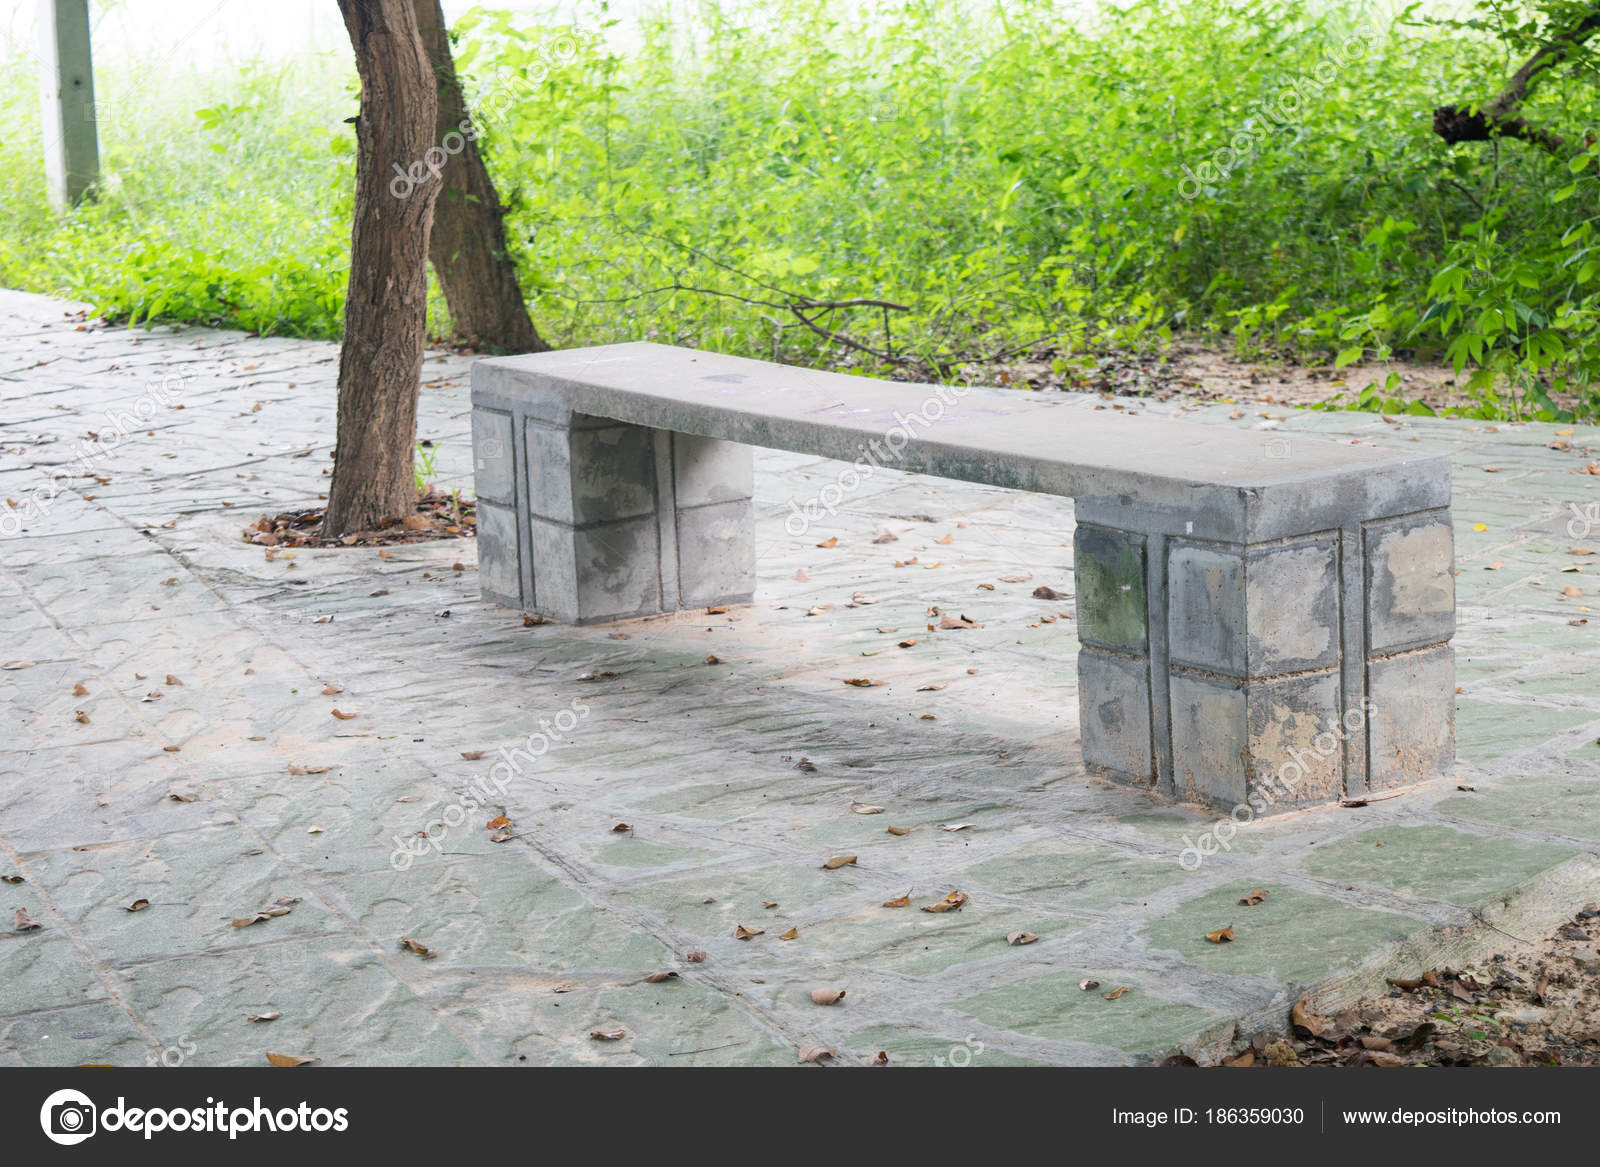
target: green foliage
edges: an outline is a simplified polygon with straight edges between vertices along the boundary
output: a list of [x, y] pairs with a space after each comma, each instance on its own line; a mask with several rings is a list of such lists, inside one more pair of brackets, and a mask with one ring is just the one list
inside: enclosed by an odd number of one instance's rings
[[[1515, 61], [1574, 0], [1490, 1], [1460, 20], [1373, 19], [1359, 0], [1147, 0], [1089, 15], [1062, 0], [783, 0], [665, 6], [620, 32], [599, 0], [585, 0], [567, 27], [479, 8], [456, 25], [457, 59], [476, 109], [534, 319], [556, 345], [648, 338], [835, 368], [955, 372], [966, 358], [1042, 351], [1064, 373], [1098, 347], [1153, 344], [1179, 330], [1226, 338], [1243, 356], [1282, 351], [1343, 366], [1365, 356], [1415, 355], [1454, 362], [1483, 416], [1557, 416], [1556, 396], [1594, 414], [1600, 260], [1591, 222], [1600, 186], [1580, 129], [1596, 115], [1589, 86], [1544, 82], [1528, 115], [1576, 141], [1572, 163], [1521, 142], [1444, 145], [1429, 128], [1435, 105], [1490, 97]], [[0, 283], [78, 296], [130, 322], [163, 317], [312, 335], [337, 335], [348, 248], [355, 84], [343, 58], [161, 86], [105, 130], [109, 181], [98, 201], [61, 217], [44, 209], [35, 138], [0, 143], [14, 181], [0, 196]], [[38, 126], [32, 74], [14, 61], [0, 79], [0, 105], [15, 124]], [[1406, 408], [1395, 377], [1356, 398], [1360, 408]], [[861, 298], [906, 306], [832, 307]], [[579, 47], [570, 61], [554, 52], [563, 37]]]

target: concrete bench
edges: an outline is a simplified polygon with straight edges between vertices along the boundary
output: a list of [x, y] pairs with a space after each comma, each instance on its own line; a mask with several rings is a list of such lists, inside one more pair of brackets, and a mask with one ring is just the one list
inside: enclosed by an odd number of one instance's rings
[[1073, 498], [1081, 746], [1090, 771], [1172, 798], [1269, 814], [1432, 778], [1447, 770], [1454, 757], [1453, 556], [1448, 459], [1328, 441], [1092, 410], [1079, 398], [875, 381], [644, 342], [485, 360], [474, 365], [472, 394], [480, 572], [485, 598], [569, 624], [591, 623], [749, 600], [756, 589], [752, 446], [808, 453], [849, 462], [839, 485], [883, 467]]

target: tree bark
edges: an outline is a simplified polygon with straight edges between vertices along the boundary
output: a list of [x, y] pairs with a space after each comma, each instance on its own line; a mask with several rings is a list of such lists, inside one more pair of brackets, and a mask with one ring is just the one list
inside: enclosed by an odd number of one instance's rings
[[1518, 138], [1541, 146], [1554, 153], [1562, 153], [1567, 147], [1562, 137], [1531, 124], [1517, 115], [1533, 84], [1545, 74], [1567, 61], [1575, 50], [1600, 32], [1600, 5], [1595, 5], [1567, 29], [1540, 46], [1509, 79], [1499, 95], [1478, 110], [1470, 106], [1452, 105], [1436, 107], [1433, 119], [1433, 131], [1449, 144], [1465, 141], [1483, 141], [1498, 137]]
[[409, 0], [338, 0], [355, 55], [362, 88], [360, 114], [356, 121], [358, 152], [350, 270], [337, 390], [337, 453], [322, 533], [333, 537], [373, 528], [415, 512], [413, 469], [417, 399], [426, 338], [427, 250], [438, 183], [422, 182], [395, 194], [395, 168], [406, 174], [434, 145], [437, 105], [432, 72]]
[[[444, 165], [428, 254], [453, 319], [455, 339], [469, 346], [511, 353], [547, 351], [548, 347], [531, 321], [506, 240], [502, 206], [478, 147], [453, 61], [449, 39], [439, 0], [412, 0], [416, 19], [437, 83], [437, 141], [453, 154]], [[452, 149], [459, 140], [459, 153]]]

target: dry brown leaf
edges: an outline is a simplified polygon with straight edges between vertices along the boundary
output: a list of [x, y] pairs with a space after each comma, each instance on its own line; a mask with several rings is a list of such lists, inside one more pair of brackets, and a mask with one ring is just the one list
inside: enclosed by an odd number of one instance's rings
[[1225, 1067], [1244, 1068], [1253, 1066], [1255, 1061], [1255, 1053], [1253, 1049], [1248, 1049], [1236, 1055], [1224, 1057], [1220, 1064]]
[[956, 832], [967, 829], [972, 828], [975, 824], [967, 822], [953, 824], [941, 825], [939, 829], [948, 832]]
[[1012, 932], [1007, 937], [1007, 943], [1012, 946], [1021, 946], [1030, 944], [1035, 942], [1040, 938], [1038, 934], [1024, 931]]
[[810, 996], [812, 1001], [819, 1005], [832, 1005], [842, 1000], [846, 996], [846, 991], [841, 989], [818, 989], [811, 992]]
[[502, 814], [490, 820], [485, 824], [485, 828], [492, 831], [501, 830], [511, 826], [511, 821], [506, 815]]
[[476, 761], [484, 757], [485, 751], [478, 750], [466, 751], [460, 753], [460, 757], [464, 760], [471, 761]]
[[1121, 986], [1110, 992], [1102, 994], [1102, 997], [1107, 1000], [1117, 1000], [1128, 991], [1126, 986]]
[[336, 708], [331, 711], [332, 716], [337, 719], [344, 720], [354, 719], [358, 714], [352, 713], [346, 713]]
[[910, 828], [895, 826], [889, 826], [886, 832], [896, 836], [904, 836], [910, 833]]
[[1305, 1000], [1301, 999], [1296, 1002], [1291, 1011], [1291, 1023], [1295, 1028], [1303, 1031], [1313, 1037], [1320, 1036], [1328, 1024], [1326, 1020], [1316, 1016], [1307, 1010]]
[[898, 642], [897, 647], [904, 649], [908, 649], [915, 646], [917, 642], [916, 638], [911, 638]]
[[948, 533], [944, 536], [934, 541], [940, 545], [949, 545], [953, 543], [954, 539], [953, 534]]
[[230, 925], [235, 928], [241, 928], [250, 926], [267, 920], [271, 918], [264, 913], [260, 912], [244, 917], [233, 918]]
[[797, 939], [799, 935], [797, 927], [792, 927], [788, 930], [780, 934], [778, 938], [782, 941]]
[[1583, 594], [1581, 589], [1571, 586], [1563, 587], [1562, 595], [1571, 598], [1579, 597]]
[[702, 950], [696, 950], [686, 954], [685, 959], [692, 963], [703, 963], [707, 958], [707, 953]]
[[1219, 944], [1230, 942], [1235, 939], [1233, 927], [1231, 925], [1207, 933], [1206, 938], [1210, 943]]
[[169, 800], [182, 803], [193, 803], [195, 800], [195, 796], [176, 792], [169, 792], [168, 797]]
[[959, 617], [952, 617], [947, 615], [942, 618], [939, 625], [940, 629], [947, 630], [980, 628], [982, 624], [972, 621], [963, 615]]
[[902, 908], [910, 905], [910, 900], [909, 893], [883, 902], [882, 906], [886, 908]]
[[835, 548], [838, 544], [838, 540], [837, 536], [833, 536], [815, 545], [819, 548]]
[[627, 1035], [625, 1029], [618, 1027], [610, 1030], [592, 1030], [589, 1035], [591, 1039], [605, 1041], [619, 1041]]
[[765, 934], [763, 929], [749, 929], [741, 924], [736, 926], [734, 937], [740, 940], [748, 940], [754, 937]]
[[871, 543], [878, 544], [885, 544], [898, 541], [898, 536], [887, 530], [885, 530], [873, 539]]
[[644, 978], [645, 982], [650, 983], [661, 983], [669, 980], [676, 979], [680, 976], [676, 971], [668, 970], [651, 973]]
[[953, 891], [941, 900], [933, 904], [923, 906], [922, 910], [927, 912], [942, 913], [960, 909], [967, 901], [968, 897], [963, 891]]
[[401, 948], [414, 953], [425, 959], [433, 959], [437, 955], [433, 950], [410, 938], [402, 936], [400, 940]]
[[75, 685], [71, 695], [76, 697], [87, 696], [89, 692], [85, 685], [80, 682]]
[[43, 925], [32, 918], [24, 908], [15, 908], [14, 917], [14, 930], [18, 932], [41, 930]]
[[15, 885], [25, 883], [24, 877], [16, 874], [7, 874], [0, 877], [0, 882]]
[[259, 1014], [247, 1015], [247, 1021], [253, 1023], [264, 1023], [273, 1021], [281, 1018], [281, 1013], [276, 1011]]
[[632, 825], [624, 822], [619, 822], [610, 829], [610, 833], [633, 833], [634, 829]]
[[140, 898], [125, 907], [124, 910], [131, 913], [146, 910], [150, 905], [150, 901], [146, 898]]
[[176, 676], [170, 673], [165, 676], [165, 684], [169, 686], [182, 686], [183, 682]]
[[880, 1050], [868, 1064], [871, 1066], [885, 1066], [889, 1065], [889, 1058], [886, 1052]]
[[850, 679], [845, 679], [843, 683], [848, 686], [859, 687], [874, 687], [881, 686], [884, 682], [870, 680], [865, 678], [854, 678]]
[[726, 606], [713, 605], [707, 607], [707, 614], [714, 615], [726, 614], [730, 609]]
[[303, 1066], [314, 1063], [317, 1059], [306, 1056], [289, 1055], [269, 1052], [265, 1055], [270, 1064], [279, 1067], [291, 1068]]
[[918, 688], [916, 692], [926, 692], [941, 691], [947, 687], [947, 683], [936, 683], [925, 685]]
[[805, 1064], [817, 1063], [823, 1059], [836, 1057], [836, 1052], [822, 1045], [807, 1044], [797, 1047], [797, 1058], [800, 1063]]
[[853, 800], [850, 807], [853, 813], [864, 815], [870, 815], [883, 813], [885, 808], [874, 804], [869, 804], [857, 802]]
[[74, 717], [75, 721], [81, 724], [90, 724], [90, 718], [83, 710], [75, 711]]
[[29, 660], [13, 660], [0, 665], [0, 669], [8, 671], [15, 671], [35, 667], [36, 662]]
[[1079, 982], [1079, 989], [1083, 991], [1090, 991], [1100, 987], [1100, 981], [1092, 979], [1085, 979]]
[[1247, 893], [1247, 895], [1239, 900], [1240, 905], [1247, 906], [1256, 906], [1265, 901], [1268, 897], [1267, 891], [1257, 888]]
[[821, 865], [821, 869], [826, 870], [834, 870], [845, 866], [857, 864], [857, 855], [850, 855], [848, 856], [838, 856], [830, 858]]

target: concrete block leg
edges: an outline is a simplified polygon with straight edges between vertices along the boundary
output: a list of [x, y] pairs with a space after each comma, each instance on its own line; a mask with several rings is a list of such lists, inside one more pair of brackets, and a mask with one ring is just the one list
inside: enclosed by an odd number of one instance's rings
[[1171, 797], [1227, 812], [1246, 804], [1254, 816], [1276, 813], [1442, 775], [1453, 762], [1453, 560], [1449, 511], [1438, 509], [1253, 543], [1178, 535], [1184, 527], [1143, 512], [1140, 530], [1082, 521], [1075, 539], [1083, 757], [1092, 772]]
[[720, 603], [748, 602], [754, 591], [753, 457], [750, 447], [543, 407], [531, 409], [475, 407], [473, 421], [480, 574], [485, 598], [569, 624], [597, 623]]

